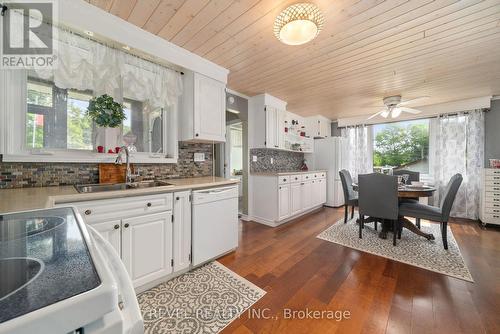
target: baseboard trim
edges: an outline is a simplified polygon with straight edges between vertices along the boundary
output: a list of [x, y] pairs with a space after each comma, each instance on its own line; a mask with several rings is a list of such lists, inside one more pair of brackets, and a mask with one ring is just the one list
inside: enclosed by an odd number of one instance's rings
[[290, 217], [287, 218], [281, 221], [271, 221], [267, 219], [261, 217], [253, 216], [247, 216], [248, 220], [244, 220], [246, 221], [250, 221], [255, 222], [271, 227], [276, 227], [302, 217], [311, 213], [318, 211], [323, 208], [323, 205], [319, 205], [297, 215]]

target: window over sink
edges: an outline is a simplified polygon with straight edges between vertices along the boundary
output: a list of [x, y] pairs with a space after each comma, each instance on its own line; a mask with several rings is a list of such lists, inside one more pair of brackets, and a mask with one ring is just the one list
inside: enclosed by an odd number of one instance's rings
[[[0, 93], [0, 153], [5, 161], [113, 162], [117, 155], [97, 152], [113, 150], [123, 145], [129, 146], [132, 162], [143, 162], [154, 163], [177, 162], [177, 117], [179, 101], [182, 93], [182, 83], [181, 74], [164, 66], [118, 49], [59, 29], [58, 38], [58, 55], [59, 64], [55, 69], [13, 70], [0, 70], [0, 79], [3, 83]], [[90, 98], [106, 94], [123, 105], [126, 118], [119, 128], [100, 128], [86, 115]]]

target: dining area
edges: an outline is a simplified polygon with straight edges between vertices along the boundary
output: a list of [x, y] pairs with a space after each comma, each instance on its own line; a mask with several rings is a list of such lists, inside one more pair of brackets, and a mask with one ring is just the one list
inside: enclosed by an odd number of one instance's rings
[[[452, 210], [464, 177], [459, 173], [452, 175], [442, 190], [432, 184], [420, 180], [420, 173], [406, 169], [395, 170], [390, 174], [376, 172], [357, 175], [355, 181], [348, 170], [344, 169], [339, 172], [344, 197], [343, 218], [321, 233], [318, 238], [358, 250], [473, 282], [473, 280], [461, 254], [460, 249], [449, 225]], [[426, 204], [429, 202], [435, 205]]]
[[[421, 219], [439, 223], [443, 248], [448, 250], [447, 233], [447, 225], [453, 203], [463, 178], [459, 173], [455, 174], [449, 181], [438, 207], [421, 203], [419, 199], [432, 197], [436, 191], [435, 187], [420, 182], [420, 176], [418, 172], [406, 170], [397, 170], [391, 175], [376, 173], [358, 175], [358, 182], [354, 183], [348, 170], [339, 171], [345, 202], [345, 216], [344, 223], [347, 223], [347, 213], [351, 205], [351, 219], [357, 206], [359, 214], [356, 222], [359, 226], [359, 238], [362, 239], [364, 229], [366, 224], [373, 224], [375, 232], [380, 222], [381, 230], [378, 236], [382, 239], [387, 239], [388, 234], [392, 233], [393, 246], [396, 246], [404, 230], [429, 240], [434, 240], [435, 236], [431, 233], [427, 233], [421, 230]], [[415, 223], [408, 219], [413, 218]]]

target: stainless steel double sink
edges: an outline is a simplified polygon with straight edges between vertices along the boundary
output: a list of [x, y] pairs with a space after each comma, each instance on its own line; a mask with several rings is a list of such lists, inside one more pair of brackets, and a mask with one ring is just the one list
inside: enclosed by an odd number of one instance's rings
[[144, 181], [140, 182], [127, 183], [105, 184], [95, 184], [75, 185], [76, 190], [80, 193], [93, 193], [100, 192], [113, 191], [133, 189], [150, 188], [155, 187], [167, 187], [165, 186], [173, 187], [174, 185], [165, 181]]

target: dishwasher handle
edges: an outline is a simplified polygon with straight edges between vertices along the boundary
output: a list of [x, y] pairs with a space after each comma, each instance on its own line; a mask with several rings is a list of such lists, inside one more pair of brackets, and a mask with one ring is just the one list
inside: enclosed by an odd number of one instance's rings
[[233, 185], [232, 187], [216, 188], [209, 189], [203, 190], [194, 191], [194, 193], [203, 194], [213, 195], [218, 194], [226, 193], [234, 190], [235, 188]]

